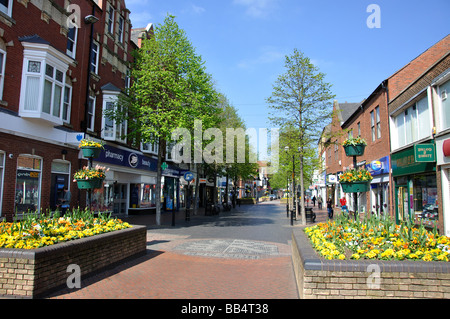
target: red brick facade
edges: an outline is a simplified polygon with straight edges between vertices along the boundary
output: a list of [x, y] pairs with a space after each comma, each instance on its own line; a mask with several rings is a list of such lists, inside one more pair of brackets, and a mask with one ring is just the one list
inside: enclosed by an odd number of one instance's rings
[[[68, 30], [66, 22], [71, 13], [66, 0], [45, 0], [41, 2], [24, 0], [14, 2], [11, 16], [0, 14], [0, 49], [6, 53], [3, 92], [0, 104], [0, 217], [11, 221], [20, 202], [18, 179], [18, 161], [19, 155], [33, 158], [40, 161], [41, 165], [32, 192], [36, 192], [33, 205], [28, 206], [45, 210], [51, 206], [51, 192], [57, 182], [53, 181], [52, 164], [62, 163], [69, 166], [68, 179], [69, 188], [72, 194], [71, 206], [83, 206], [86, 202], [84, 190], [80, 192], [72, 180], [73, 173], [87, 163], [79, 155], [76, 141], [68, 141], [71, 133], [86, 133], [94, 137], [101, 138], [102, 124], [102, 87], [109, 83], [121, 90], [125, 87], [127, 70], [134, 47], [131, 42], [131, 24], [124, 0], [83, 0], [71, 1], [72, 15], [77, 17], [76, 54], [74, 58], [63, 57], [71, 61], [65, 74], [65, 85], [71, 86], [70, 121], [59, 125], [45, 121], [41, 118], [22, 117], [21, 100], [24, 84], [24, 43], [29, 42], [34, 45], [51, 47], [47, 50], [53, 58], [66, 54], [68, 42]], [[91, 73], [89, 80], [89, 95], [95, 97], [95, 124], [92, 130], [86, 130], [84, 123], [87, 101], [87, 88], [91, 32], [91, 25], [84, 22], [84, 18], [89, 15], [93, 15], [99, 19], [93, 25], [92, 37], [98, 46], [98, 70], [96, 74]], [[114, 25], [112, 34], [108, 33], [107, 14], [110, 7], [114, 8]], [[119, 40], [119, 23], [122, 31], [122, 41]]]
[[[379, 85], [370, 96], [356, 107], [344, 102], [341, 107], [336, 100], [334, 104], [334, 114], [331, 126], [331, 139], [326, 140], [325, 149], [326, 173], [335, 175], [353, 166], [352, 157], [346, 157], [341, 143], [348, 137], [348, 131], [352, 131], [353, 136], [359, 135], [365, 139], [368, 145], [365, 149], [364, 155], [357, 158], [358, 166], [366, 165], [374, 161], [391, 155], [390, 114], [408, 99], [415, 95], [414, 87], [419, 85], [425, 73], [448, 54], [450, 50], [450, 35], [448, 35], [395, 73]], [[395, 192], [392, 174], [388, 178], [379, 178], [384, 184], [380, 183], [378, 187], [388, 188], [388, 200], [389, 214], [394, 215], [395, 211]], [[365, 203], [366, 212], [378, 210], [373, 202], [375, 198], [371, 192], [376, 192], [372, 189], [364, 195], [359, 197], [359, 203]], [[334, 199], [334, 204], [339, 206], [339, 199], [343, 194], [339, 188], [339, 184], [328, 183], [327, 196], [331, 195]], [[375, 114], [377, 106], [379, 110], [379, 122], [380, 128], [378, 129], [376, 115], [374, 125], [375, 137], [372, 136], [372, 126], [371, 113]], [[342, 118], [342, 107], [354, 107], [353, 113], [345, 118]]]

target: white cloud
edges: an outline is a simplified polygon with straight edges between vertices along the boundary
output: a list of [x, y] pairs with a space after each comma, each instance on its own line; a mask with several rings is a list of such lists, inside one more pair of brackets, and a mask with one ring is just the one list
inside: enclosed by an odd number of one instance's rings
[[192, 11], [197, 14], [201, 14], [205, 12], [206, 10], [205, 8], [192, 4], [191, 7]]
[[242, 69], [248, 69], [259, 65], [268, 64], [281, 60], [285, 57], [285, 54], [279, 50], [273, 47], [268, 46], [260, 49], [260, 53], [256, 58], [243, 60], [242, 61], [238, 63], [238, 67]]
[[240, 5], [246, 7], [246, 14], [252, 17], [259, 18], [263, 18], [267, 17], [274, 8], [275, 7], [278, 0], [233, 0], [233, 4], [238, 5]]

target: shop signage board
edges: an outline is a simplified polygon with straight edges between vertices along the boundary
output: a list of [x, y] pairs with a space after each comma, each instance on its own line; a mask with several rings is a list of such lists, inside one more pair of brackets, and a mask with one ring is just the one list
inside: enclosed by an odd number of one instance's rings
[[415, 161], [414, 152], [414, 147], [411, 147], [404, 150], [391, 154], [391, 160], [392, 174], [395, 178], [397, 176], [414, 174], [426, 172], [436, 172], [436, 164], [433, 162], [419, 162]]
[[436, 162], [436, 156], [435, 145], [433, 144], [417, 144], [419, 145], [414, 145], [414, 158], [415, 162]]

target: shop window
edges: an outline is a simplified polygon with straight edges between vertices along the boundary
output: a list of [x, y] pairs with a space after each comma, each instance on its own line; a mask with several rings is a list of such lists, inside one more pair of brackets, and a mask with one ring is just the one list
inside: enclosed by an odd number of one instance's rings
[[430, 225], [437, 220], [438, 216], [437, 188], [436, 178], [436, 174], [432, 174], [428, 175], [415, 175], [413, 181], [413, 193], [415, 220], [417, 224], [423, 219], [426, 225]]
[[130, 204], [129, 208], [149, 208], [156, 207], [156, 185], [152, 184], [140, 183], [142, 184], [130, 184]]
[[18, 158], [17, 166], [15, 194], [15, 212], [21, 213], [29, 211], [34, 212], [39, 210], [40, 200], [40, 187], [41, 181], [42, 159], [34, 156], [20, 155]]

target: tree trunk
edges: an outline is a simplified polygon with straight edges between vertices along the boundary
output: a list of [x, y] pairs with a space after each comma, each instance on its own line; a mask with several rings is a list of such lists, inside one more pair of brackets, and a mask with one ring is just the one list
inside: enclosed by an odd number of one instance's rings
[[198, 214], [198, 206], [197, 206], [199, 195], [199, 180], [200, 176], [199, 167], [195, 162], [194, 164], [195, 169], [196, 173], [195, 186], [195, 191], [194, 206], [193, 211], [195, 216], [196, 215]]
[[165, 142], [166, 141], [159, 137], [158, 154], [157, 174], [156, 181], [156, 223], [157, 225], [161, 225], [161, 188], [162, 170], [161, 166], [164, 159], [165, 151]]

